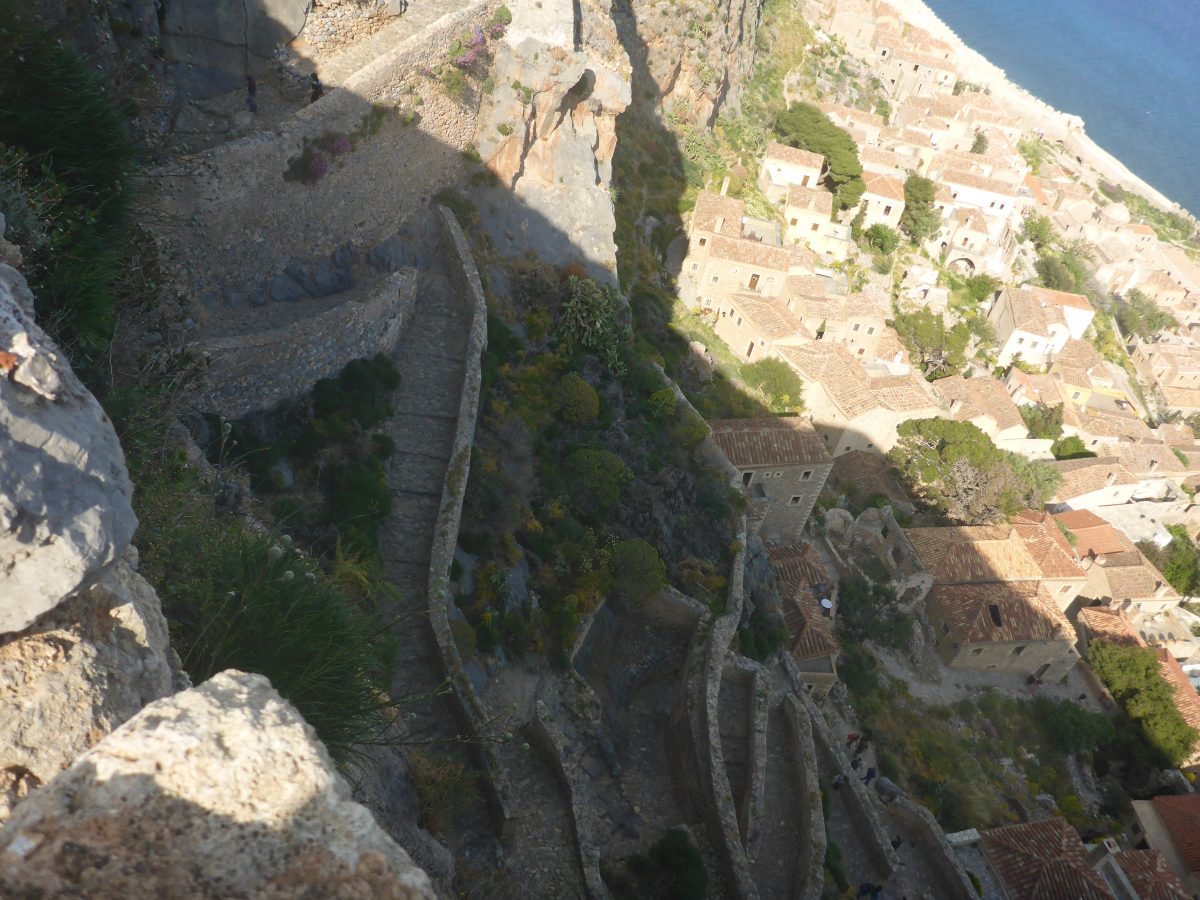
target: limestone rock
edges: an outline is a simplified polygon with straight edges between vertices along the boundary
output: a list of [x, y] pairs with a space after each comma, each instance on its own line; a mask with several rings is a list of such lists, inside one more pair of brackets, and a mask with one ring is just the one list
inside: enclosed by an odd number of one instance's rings
[[107, 572], [97, 585], [56, 606], [23, 632], [0, 638], [0, 822], [7, 818], [13, 805], [31, 789], [51, 779], [92, 745], [136, 714], [148, 703], [188, 686], [174, 653], [169, 647], [168, 627], [154, 590], [136, 573], [136, 552], [131, 547], [124, 560]]
[[0, 607], [0, 634], [22, 630], [73, 592], [94, 582], [125, 550], [137, 525], [131, 505], [132, 489], [117, 436], [97, 401], [81, 384], [62, 355], [32, 319], [32, 298], [20, 273], [0, 263]]
[[19, 805], [0, 835], [0, 896], [79, 896], [133, 900], [168, 898], [396, 898], [433, 900], [429, 878], [384, 834], [368, 810], [350, 800], [350, 791], [312, 730], [263, 677], [229, 670], [193, 689], [154, 703], [79, 758], [71, 768]]

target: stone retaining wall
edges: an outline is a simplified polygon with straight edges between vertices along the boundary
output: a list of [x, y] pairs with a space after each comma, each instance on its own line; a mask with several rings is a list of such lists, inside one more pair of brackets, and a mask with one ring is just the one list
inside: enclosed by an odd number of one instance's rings
[[310, 11], [300, 38], [315, 51], [324, 54], [332, 53], [373, 34], [385, 25], [397, 14], [390, 11], [390, 4], [382, 0], [315, 0]]
[[360, 299], [345, 300], [279, 328], [243, 335], [215, 339], [202, 347], [206, 366], [201, 387], [190, 400], [201, 411], [219, 413], [232, 420], [270, 408], [282, 401], [303, 395], [320, 379], [337, 374], [348, 362], [389, 350], [394, 345], [413, 308], [416, 291], [416, 274], [409, 269], [386, 276], [379, 284], [362, 293]]
[[751, 669], [753, 680], [751, 692], [752, 712], [747, 759], [747, 785], [742, 805], [743, 819], [745, 826], [743, 842], [749, 856], [753, 856], [758, 842], [765, 809], [765, 788], [767, 765], [767, 735], [771, 694], [770, 675], [766, 668], [752, 660], [740, 656], [737, 667]]
[[783, 701], [783, 710], [789, 724], [792, 747], [791, 760], [795, 770], [798, 794], [796, 816], [801, 831], [793, 882], [795, 886], [793, 897], [797, 900], [816, 900], [823, 895], [824, 860], [827, 841], [818, 776], [818, 768], [811, 721], [801, 702], [790, 694]]
[[455, 711], [465, 732], [472, 741], [472, 751], [485, 778], [485, 787], [490, 811], [501, 831], [509, 818], [506, 784], [492, 744], [486, 708], [465, 671], [459, 649], [451, 631], [449, 609], [452, 602], [449, 575], [457, 545], [463, 503], [469, 475], [471, 448], [474, 440], [481, 390], [482, 355], [487, 342], [487, 309], [479, 274], [466, 238], [452, 212], [444, 206], [438, 206], [453, 284], [462, 294], [471, 311], [471, 322], [467, 345], [462, 393], [454, 438], [430, 555], [430, 571], [427, 594], [430, 622], [436, 641], [442, 666], [452, 683]]
[[973, 896], [975, 891], [964, 867], [930, 810], [902, 794], [891, 802], [894, 813], [906, 821], [908, 827], [904, 833], [906, 839], [922, 848], [925, 857], [934, 868], [941, 879], [947, 896]]

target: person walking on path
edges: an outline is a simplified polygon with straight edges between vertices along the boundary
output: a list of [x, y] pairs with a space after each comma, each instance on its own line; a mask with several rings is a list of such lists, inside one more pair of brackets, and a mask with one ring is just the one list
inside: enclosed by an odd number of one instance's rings
[[872, 766], [868, 768], [867, 772], [863, 779], [865, 784], [869, 785], [876, 776], [876, 768]]
[[846, 737], [846, 742], [847, 746], [851, 745], [860, 739], [860, 734], [856, 732], [852, 732]]
[[323, 96], [324, 90], [323, 86], [317, 73], [313, 72], [310, 76], [311, 92], [311, 103], [315, 103]]
[[257, 91], [257, 83], [255, 78], [248, 72], [245, 74], [246, 92], [246, 104], [249, 111], [254, 114], [257, 114], [258, 108], [256, 97]]
[[857, 754], [861, 755], [868, 745], [870, 741], [870, 737], [869, 732], [864, 732], [858, 739], [854, 752]]
[[844, 784], [848, 783], [848, 777], [842, 773], [834, 777], [832, 784], [833, 790], [838, 790]]
[[851, 762], [851, 770], [857, 770], [861, 767], [862, 760], [861, 756], [855, 756]]

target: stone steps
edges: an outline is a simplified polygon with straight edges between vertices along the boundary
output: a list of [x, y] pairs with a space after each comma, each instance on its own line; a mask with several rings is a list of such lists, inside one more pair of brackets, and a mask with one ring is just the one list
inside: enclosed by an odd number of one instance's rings
[[768, 720], [767, 737], [767, 768], [765, 782], [765, 806], [755, 853], [751, 861], [753, 877], [762, 897], [792, 898], [796, 891], [796, 860], [802, 836], [798, 824], [798, 795], [791, 743], [788, 736], [789, 727], [781, 704], [771, 709]]
[[728, 670], [722, 680], [718, 703], [721, 748], [740, 829], [743, 836], [746, 832], [745, 800], [751, 779], [751, 742], [753, 731], [750, 717], [752, 700], [751, 691], [754, 681], [733, 675]]

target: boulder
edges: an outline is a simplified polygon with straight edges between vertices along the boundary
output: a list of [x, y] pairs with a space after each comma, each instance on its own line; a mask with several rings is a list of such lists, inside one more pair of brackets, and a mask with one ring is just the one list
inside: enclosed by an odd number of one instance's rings
[[229, 670], [195, 688], [151, 704], [77, 760], [70, 768], [20, 804], [0, 833], [0, 896], [80, 896], [129, 900], [205, 897], [284, 898], [381, 898], [434, 900], [429, 877], [383, 832], [368, 810], [356, 802], [314, 732], [264, 677]]
[[32, 319], [32, 297], [22, 276], [8, 265], [0, 264], [0, 569], [0, 634], [22, 631], [69, 595], [96, 582], [106, 568], [122, 557], [138, 524], [131, 505], [132, 489], [117, 436], [96, 399], [84, 388], [61, 353]]
[[147, 704], [188, 686], [169, 643], [168, 628], [156, 593], [136, 571], [137, 553], [130, 547], [124, 559], [106, 573], [98, 584], [49, 610], [25, 631], [0, 637], [0, 822], [7, 818], [13, 805], [33, 788], [52, 779], [82, 753], [140, 711]]

